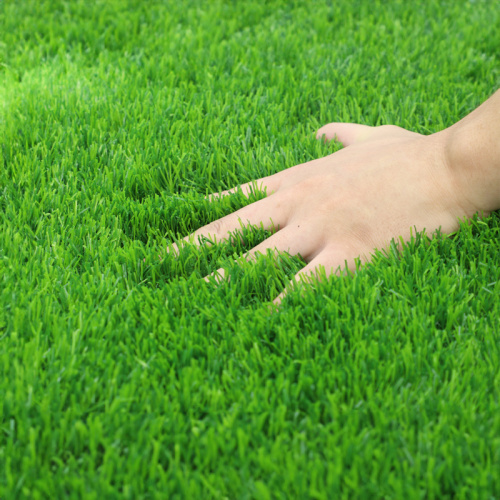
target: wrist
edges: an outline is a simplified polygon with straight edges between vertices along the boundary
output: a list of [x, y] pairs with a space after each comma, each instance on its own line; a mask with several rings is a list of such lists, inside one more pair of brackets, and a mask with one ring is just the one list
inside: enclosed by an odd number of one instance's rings
[[439, 133], [443, 135], [444, 143], [445, 157], [454, 178], [468, 216], [472, 216], [476, 212], [489, 213], [500, 208], [500, 92], [497, 92], [486, 102], [466, 117], [449, 128]]

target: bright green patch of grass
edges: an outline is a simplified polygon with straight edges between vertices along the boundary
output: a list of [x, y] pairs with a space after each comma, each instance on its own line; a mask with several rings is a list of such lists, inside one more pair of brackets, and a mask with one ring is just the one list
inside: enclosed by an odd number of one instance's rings
[[[453, 237], [438, 236], [430, 242], [420, 234], [401, 250], [394, 247], [350, 278], [334, 279], [289, 294], [279, 314], [269, 314], [268, 304], [303, 262], [283, 255], [276, 266], [269, 258], [239, 266], [234, 258], [267, 236], [264, 231], [246, 231], [246, 243], [183, 251], [179, 259], [157, 259], [169, 242], [249, 202], [239, 195], [210, 205], [203, 196], [327, 154], [339, 148], [314, 140], [314, 130], [331, 120], [374, 124], [394, 123], [425, 134], [443, 129], [472, 110], [498, 87], [500, 14], [495, 1], [389, 1], [375, 7], [371, 1], [306, 2], [12, 1], [2, 2], [0, 208], [0, 498], [308, 498], [500, 498], [500, 297], [500, 214], [461, 227]], [[233, 278], [217, 288], [199, 278], [225, 265]]]

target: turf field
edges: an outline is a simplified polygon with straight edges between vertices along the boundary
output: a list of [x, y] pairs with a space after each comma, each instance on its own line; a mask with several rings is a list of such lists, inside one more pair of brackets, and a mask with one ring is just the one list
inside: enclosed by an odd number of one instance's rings
[[[261, 228], [245, 228], [243, 241], [183, 250], [158, 259], [169, 243], [252, 201], [238, 195], [211, 203], [204, 196], [331, 153], [341, 146], [315, 141], [315, 129], [331, 121], [350, 121], [374, 125], [392, 123], [426, 134], [448, 127], [487, 98], [500, 84], [500, 10], [496, 1], [431, 0], [374, 2], [369, 0], [303, 1], [52, 1], [3, 0], [1, 8], [0, 305], [0, 498], [251, 499], [500, 499], [500, 212], [464, 225], [452, 236], [418, 234], [405, 246], [395, 243], [350, 277], [334, 278], [288, 294], [279, 312], [271, 313], [269, 305], [303, 263], [298, 257], [261, 258], [255, 263], [238, 264], [237, 257], [269, 235]], [[201, 279], [221, 266], [228, 270], [232, 281], [217, 286]]]

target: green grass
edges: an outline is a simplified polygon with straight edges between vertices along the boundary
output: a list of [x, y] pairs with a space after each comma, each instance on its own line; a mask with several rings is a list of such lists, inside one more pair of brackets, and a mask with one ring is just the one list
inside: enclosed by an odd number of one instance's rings
[[[266, 237], [265, 230], [247, 230], [246, 244], [184, 249], [179, 258], [156, 258], [171, 241], [249, 202], [238, 195], [210, 205], [203, 196], [333, 152], [340, 146], [314, 140], [314, 131], [329, 120], [398, 125], [429, 134], [451, 125], [487, 98], [500, 84], [499, 44], [500, 14], [496, 1], [388, 1], [375, 6], [370, 0], [308, 1], [5, 1], [1, 4], [0, 227], [0, 498], [130, 498], [494, 499], [500, 499], [500, 213], [463, 225], [453, 237], [419, 235], [399, 252], [395, 244], [350, 278], [332, 279], [289, 294], [279, 313], [271, 315], [267, 306], [304, 262], [283, 255], [276, 265], [266, 257], [240, 267], [234, 258]], [[217, 287], [200, 279], [223, 265], [230, 270], [232, 281]]]

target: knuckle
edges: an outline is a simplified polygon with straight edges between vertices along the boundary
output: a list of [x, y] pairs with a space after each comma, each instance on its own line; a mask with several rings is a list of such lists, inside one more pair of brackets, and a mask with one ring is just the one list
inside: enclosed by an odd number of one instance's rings
[[222, 232], [223, 228], [223, 219], [219, 219], [210, 223], [207, 229], [209, 233], [212, 233], [219, 234]]
[[213, 235], [219, 238], [226, 237], [230, 230], [231, 224], [233, 220], [234, 214], [230, 214], [217, 220], [212, 222], [206, 227], [206, 231], [209, 235]]

